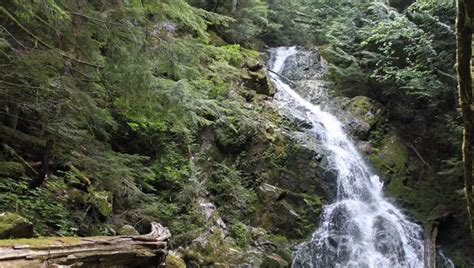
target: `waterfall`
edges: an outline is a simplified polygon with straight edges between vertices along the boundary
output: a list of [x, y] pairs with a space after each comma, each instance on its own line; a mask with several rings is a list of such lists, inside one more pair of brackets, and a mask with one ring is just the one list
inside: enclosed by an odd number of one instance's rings
[[[383, 194], [383, 184], [377, 175], [373, 173], [344, 130], [344, 126], [337, 117], [302, 97], [292, 87], [305, 81], [290, 81], [284, 78], [284, 73], [289, 71], [288, 62], [294, 61], [300, 51], [295, 47], [271, 49], [270, 69], [276, 73], [270, 73], [271, 79], [278, 91], [275, 97], [276, 104], [287, 112], [311, 122], [312, 128], [307, 131], [312, 135], [316, 135], [330, 153], [329, 158], [330, 166], [337, 172], [337, 190], [336, 197], [331, 204], [324, 206], [320, 221], [319, 227], [314, 233], [311, 240], [298, 246], [294, 256], [292, 267], [377, 267], [424, 267], [424, 247], [421, 227], [409, 221], [405, 215], [385, 198]], [[305, 80], [321, 80], [321, 77], [312, 77]]]

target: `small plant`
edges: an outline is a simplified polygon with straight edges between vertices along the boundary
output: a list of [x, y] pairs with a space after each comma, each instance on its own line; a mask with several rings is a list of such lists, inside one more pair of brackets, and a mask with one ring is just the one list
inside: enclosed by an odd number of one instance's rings
[[236, 224], [232, 225], [231, 229], [231, 233], [234, 238], [235, 238], [236, 242], [236, 243], [239, 247], [244, 248], [248, 246], [249, 242], [249, 236], [246, 225], [241, 222], [237, 222]]

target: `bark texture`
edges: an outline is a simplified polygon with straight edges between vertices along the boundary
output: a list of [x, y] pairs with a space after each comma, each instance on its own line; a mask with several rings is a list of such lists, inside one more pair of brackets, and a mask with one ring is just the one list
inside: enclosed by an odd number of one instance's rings
[[461, 108], [463, 120], [463, 145], [462, 149], [463, 159], [463, 166], [465, 189], [465, 194], [471, 231], [471, 237], [474, 241], [474, 203], [472, 189], [473, 184], [472, 177], [472, 148], [473, 126], [472, 112], [471, 108], [472, 102], [472, 87], [471, 66], [470, 62], [472, 53], [472, 25], [474, 1], [470, 0], [457, 0], [457, 18], [456, 22], [457, 54], [457, 67], [458, 83], [459, 101]]

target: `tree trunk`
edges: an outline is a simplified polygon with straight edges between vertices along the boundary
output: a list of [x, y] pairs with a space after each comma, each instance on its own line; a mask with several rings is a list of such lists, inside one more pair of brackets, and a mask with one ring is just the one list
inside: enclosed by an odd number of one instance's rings
[[167, 243], [171, 235], [168, 229], [157, 223], [152, 223], [152, 232], [146, 235], [134, 236], [100, 237], [78, 238], [51, 238], [25, 239], [8, 241], [9, 245], [0, 241], [0, 267], [40, 267], [44, 268], [53, 267], [157, 267], [165, 261], [166, 253]]
[[42, 185], [48, 176], [49, 174], [49, 163], [54, 145], [54, 141], [53, 140], [49, 140], [47, 141], [42, 160], [40, 173], [31, 181], [30, 186], [32, 188], [36, 188]]
[[463, 166], [465, 189], [465, 194], [467, 205], [468, 214], [471, 231], [471, 237], [474, 241], [474, 203], [472, 191], [473, 182], [472, 179], [472, 147], [473, 127], [472, 112], [471, 108], [472, 100], [472, 82], [470, 61], [472, 53], [471, 42], [472, 44], [472, 27], [471, 23], [474, 4], [472, 0], [457, 0], [456, 38], [457, 40], [457, 68], [458, 82], [459, 100], [461, 108], [463, 120], [463, 145], [462, 149], [463, 159]]

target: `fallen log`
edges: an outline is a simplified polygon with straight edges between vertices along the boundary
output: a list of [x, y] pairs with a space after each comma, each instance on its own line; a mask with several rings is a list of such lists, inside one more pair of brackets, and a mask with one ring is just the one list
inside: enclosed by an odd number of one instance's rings
[[12, 144], [16, 144], [20, 146], [28, 148], [42, 151], [46, 146], [46, 141], [42, 139], [25, 133], [5, 126], [0, 124], [0, 139], [1, 139]]
[[0, 240], [0, 267], [4, 268], [15, 267], [39, 267], [43, 268], [54, 267], [156, 267], [160, 266], [164, 263], [167, 252], [167, 243], [171, 236], [169, 230], [160, 224], [153, 222], [151, 232], [145, 235], [133, 236], [100, 237], [78, 238], [50, 238], [40, 239]]

